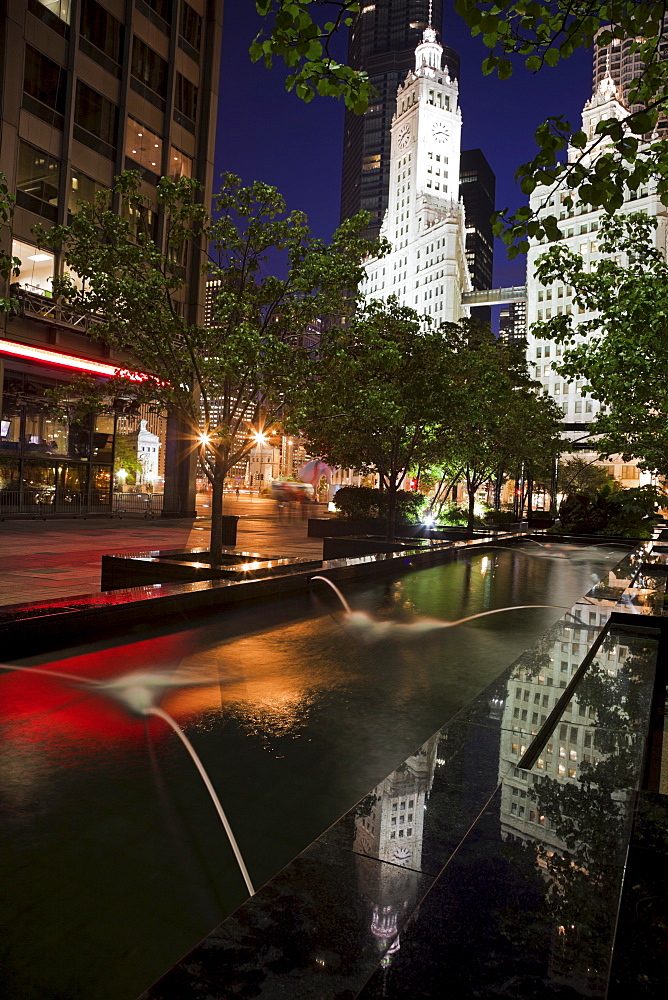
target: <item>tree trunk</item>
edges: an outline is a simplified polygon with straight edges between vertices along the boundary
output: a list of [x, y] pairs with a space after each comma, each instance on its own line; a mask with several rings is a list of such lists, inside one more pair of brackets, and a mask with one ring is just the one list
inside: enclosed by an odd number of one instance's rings
[[533, 489], [534, 483], [532, 475], [528, 475], [527, 480], [527, 520], [530, 521], [533, 513]]
[[223, 494], [224, 478], [222, 473], [216, 473], [212, 481], [211, 524], [210, 556], [212, 564], [218, 564], [222, 561], [223, 511]]
[[501, 493], [503, 481], [503, 471], [500, 471], [496, 476], [494, 488], [494, 510], [500, 510], [501, 502]]
[[468, 496], [467, 530], [472, 531], [474, 526], [475, 512], [474, 514], [475, 494], [476, 490], [472, 486], [467, 484]]
[[388, 540], [392, 540], [395, 536], [396, 522], [397, 492], [396, 487], [390, 487], [386, 493], [387, 506], [386, 507], [386, 535]]

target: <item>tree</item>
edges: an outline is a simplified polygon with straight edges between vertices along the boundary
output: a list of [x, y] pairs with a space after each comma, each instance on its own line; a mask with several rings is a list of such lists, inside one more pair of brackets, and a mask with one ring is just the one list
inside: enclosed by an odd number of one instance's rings
[[[217, 216], [214, 220], [199, 202], [199, 186], [194, 180], [161, 178], [156, 191], [164, 226], [164, 246], [154, 235], [149, 214], [155, 209], [141, 194], [139, 175], [130, 171], [118, 177], [112, 192], [100, 192], [94, 204], [82, 204], [70, 224], [39, 233], [40, 243], [63, 253], [66, 264], [78, 276], [77, 283], [67, 276], [54, 283], [54, 293], [67, 296], [71, 306], [98, 316], [97, 335], [127, 357], [128, 367], [144, 375], [116, 379], [97, 388], [101, 397], [123, 396], [169, 409], [183, 421], [212, 488], [211, 559], [220, 562], [222, 550], [222, 506], [224, 477], [253, 447], [249, 426], [270, 425], [307, 383], [313, 362], [308, 352], [294, 345], [295, 336], [317, 317], [344, 311], [344, 290], [355, 287], [363, 275], [362, 259], [379, 248], [358, 235], [368, 219], [364, 215], [342, 224], [328, 246], [311, 235], [303, 212], [289, 212], [276, 189], [259, 182], [244, 188], [238, 178], [228, 173], [215, 200]], [[201, 253], [205, 273], [219, 282], [213, 305], [213, 327], [198, 326], [183, 315], [177, 299], [186, 282], [186, 264]], [[282, 279], [265, 272], [269, 254], [287, 257], [287, 275]], [[110, 209], [114, 195], [120, 200], [120, 213]]]
[[[599, 30], [598, 44], [604, 45], [615, 39], [634, 39], [632, 49], [640, 55], [645, 69], [630, 85], [629, 102], [635, 109], [622, 123], [615, 119], [603, 120], [596, 126], [596, 144], [603, 152], [594, 165], [588, 155], [562, 161], [567, 147], [584, 150], [588, 137], [560, 115], [551, 116], [536, 129], [535, 136], [539, 150], [533, 160], [518, 167], [516, 175], [523, 193], [529, 195], [540, 183], [550, 188], [541, 207], [545, 206], [557, 187], [577, 192], [580, 202], [612, 213], [623, 205], [625, 189], [636, 191], [654, 177], [662, 201], [668, 205], [668, 138], [645, 143], [665, 113], [668, 102], [668, 60], [663, 59], [662, 48], [668, 40], [668, 25], [664, 0], [583, 0], [575, 5], [568, 0], [519, 0], [491, 3], [487, 0], [456, 0], [455, 8], [475, 36], [479, 35], [489, 52], [481, 64], [484, 75], [496, 72], [500, 81], [510, 78], [519, 63], [534, 74], [570, 58], [578, 49], [590, 49]], [[365, 75], [332, 60], [328, 52], [336, 31], [349, 24], [362, 5], [344, 0], [258, 0], [257, 10], [267, 18], [268, 32], [266, 39], [260, 34], [251, 47], [251, 57], [271, 66], [273, 56], [281, 56], [293, 70], [285, 84], [304, 100], [311, 100], [315, 93], [343, 97], [348, 108], [363, 114], [374, 91]], [[510, 257], [527, 250], [529, 238], [560, 238], [556, 215], [539, 216], [525, 205], [513, 213], [507, 207], [495, 214], [495, 231], [508, 244]], [[319, 28], [318, 16], [325, 8], [337, 10], [336, 19]]]
[[[4, 250], [2, 245], [6, 240], [11, 248], [13, 214], [15, 202], [15, 197], [10, 193], [7, 183], [5, 174], [0, 172], [0, 280], [4, 286], [11, 278], [19, 274], [20, 260]], [[12, 301], [10, 297], [4, 295], [0, 297], [0, 313], [9, 312], [12, 307]]]
[[410, 469], [431, 459], [438, 426], [442, 429], [461, 404], [461, 388], [452, 377], [457, 351], [462, 342], [461, 330], [453, 324], [438, 328], [393, 297], [386, 301], [370, 300], [360, 309], [345, 328], [332, 329], [322, 338], [318, 380], [311, 386], [292, 415], [292, 424], [311, 442], [311, 449], [334, 464], [377, 472], [381, 489], [387, 493], [388, 535], [394, 531], [397, 496]]
[[466, 484], [468, 499], [468, 528], [474, 525], [474, 504], [477, 491], [494, 477], [519, 468], [522, 464], [535, 463], [555, 455], [559, 451], [557, 413], [553, 400], [536, 394], [537, 384], [530, 380], [525, 360], [517, 350], [497, 340], [489, 329], [470, 321], [464, 325], [465, 346], [458, 354], [456, 378], [466, 388], [464, 405], [457, 411], [455, 422], [442, 446], [451, 468], [459, 467]]
[[581, 458], [576, 457], [559, 463], [557, 478], [557, 492], [565, 497], [573, 493], [593, 495], [605, 486], [612, 486], [616, 482], [608, 470], [593, 462], [588, 462]]
[[582, 257], [559, 244], [538, 259], [535, 272], [543, 284], [559, 279], [573, 288], [574, 306], [596, 315], [578, 323], [572, 315], [563, 315], [532, 325], [533, 334], [567, 346], [560, 363], [554, 367], [565, 378], [585, 380], [584, 389], [611, 411], [601, 412], [589, 427], [601, 456], [621, 453], [626, 461], [638, 457], [643, 467], [668, 476], [668, 381], [664, 375], [668, 367], [668, 268], [662, 250], [655, 248], [652, 237], [656, 221], [640, 213], [604, 220], [599, 231], [599, 248], [609, 258], [600, 261], [595, 270], [586, 272]]

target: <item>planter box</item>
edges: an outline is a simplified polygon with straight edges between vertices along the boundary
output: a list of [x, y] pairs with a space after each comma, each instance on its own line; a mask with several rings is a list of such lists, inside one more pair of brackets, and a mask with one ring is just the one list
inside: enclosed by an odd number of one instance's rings
[[351, 558], [370, 554], [398, 552], [415, 547], [423, 543], [419, 540], [412, 541], [408, 540], [394, 540], [390, 541], [372, 536], [358, 537], [323, 537], [323, 561], [342, 558]]
[[102, 555], [101, 591], [138, 587], [153, 584], [194, 582], [209, 580], [224, 580], [239, 581], [262, 578], [321, 566], [321, 561], [302, 557], [276, 557], [250, 552], [229, 552], [224, 554], [222, 562], [214, 565], [210, 563], [208, 549], [197, 548], [185, 550], [164, 550], [106, 555]]
[[[308, 536], [321, 538], [330, 537], [385, 536], [388, 522], [383, 518], [345, 519], [332, 518], [330, 519], [308, 518]], [[476, 529], [471, 533], [462, 527], [430, 528], [421, 523], [415, 524], [399, 524], [395, 526], [394, 538], [429, 538], [443, 540], [464, 540], [483, 536], [488, 533], [487, 529]]]

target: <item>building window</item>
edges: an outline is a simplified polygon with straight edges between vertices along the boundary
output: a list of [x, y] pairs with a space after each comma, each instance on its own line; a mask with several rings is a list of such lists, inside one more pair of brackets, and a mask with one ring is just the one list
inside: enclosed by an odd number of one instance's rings
[[126, 123], [125, 156], [154, 174], [159, 175], [161, 171], [161, 164], [163, 144], [162, 138], [129, 116]]
[[26, 44], [25, 51], [24, 80], [23, 86], [24, 94], [23, 105], [26, 109], [51, 125], [63, 130], [67, 82], [67, 73], [65, 69], [28, 44]]
[[171, 146], [169, 159], [168, 172], [170, 176], [183, 177], [187, 177], [191, 178], [193, 175], [193, 159], [175, 147]]
[[71, 173], [68, 200], [68, 212], [73, 215], [79, 210], [79, 202], [94, 203], [97, 193], [108, 189], [105, 185], [89, 177], [73, 166]]
[[60, 178], [60, 162], [49, 154], [30, 145], [21, 140], [19, 144], [19, 152], [17, 170], [17, 204], [51, 221], [56, 221]]
[[[176, 72], [175, 109], [192, 122], [196, 122], [198, 93], [198, 88], [189, 80], [180, 73]], [[372, 158], [380, 161], [380, 156]], [[379, 168], [380, 163], [376, 164]]]
[[[116, 105], [79, 80], [77, 86], [74, 115], [75, 126], [74, 137], [102, 154], [113, 158], [117, 141], [119, 109]], [[95, 138], [100, 141], [95, 143]]]
[[133, 42], [131, 72], [133, 77], [151, 91], [160, 97], [163, 107], [167, 88], [168, 70], [168, 64], [162, 57], [139, 38], [134, 35]]
[[183, 2], [181, 6], [180, 39], [179, 41], [183, 40], [192, 49], [195, 56], [198, 57], [201, 44], [202, 18], [188, 3]]
[[12, 281], [28, 291], [50, 296], [52, 282], [54, 274], [54, 254], [41, 250], [35, 246], [18, 240], [12, 240], [12, 255], [18, 257], [21, 261], [19, 276], [13, 276]]
[[45, 7], [49, 12], [67, 24], [70, 24], [70, 16], [71, 0], [38, 0], [41, 6]]
[[[122, 58], [124, 29], [120, 21], [114, 17], [96, 0], [82, 0], [80, 24], [80, 31], [83, 42], [81, 49], [90, 57], [99, 61], [99, 53], [103, 53], [111, 63], [111, 67], [102, 63], [116, 75], [120, 75], [117, 71]], [[89, 51], [89, 46], [93, 46], [93, 51]]]

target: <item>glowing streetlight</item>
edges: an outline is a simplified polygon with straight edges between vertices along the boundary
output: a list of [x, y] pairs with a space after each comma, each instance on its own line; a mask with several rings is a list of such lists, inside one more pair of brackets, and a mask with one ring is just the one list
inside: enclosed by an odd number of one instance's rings
[[119, 480], [122, 485], [128, 476], [128, 471], [123, 468], [116, 471], [116, 476]]
[[211, 444], [212, 439], [209, 434], [205, 432], [201, 432], [198, 437], [199, 443], [206, 446]]

